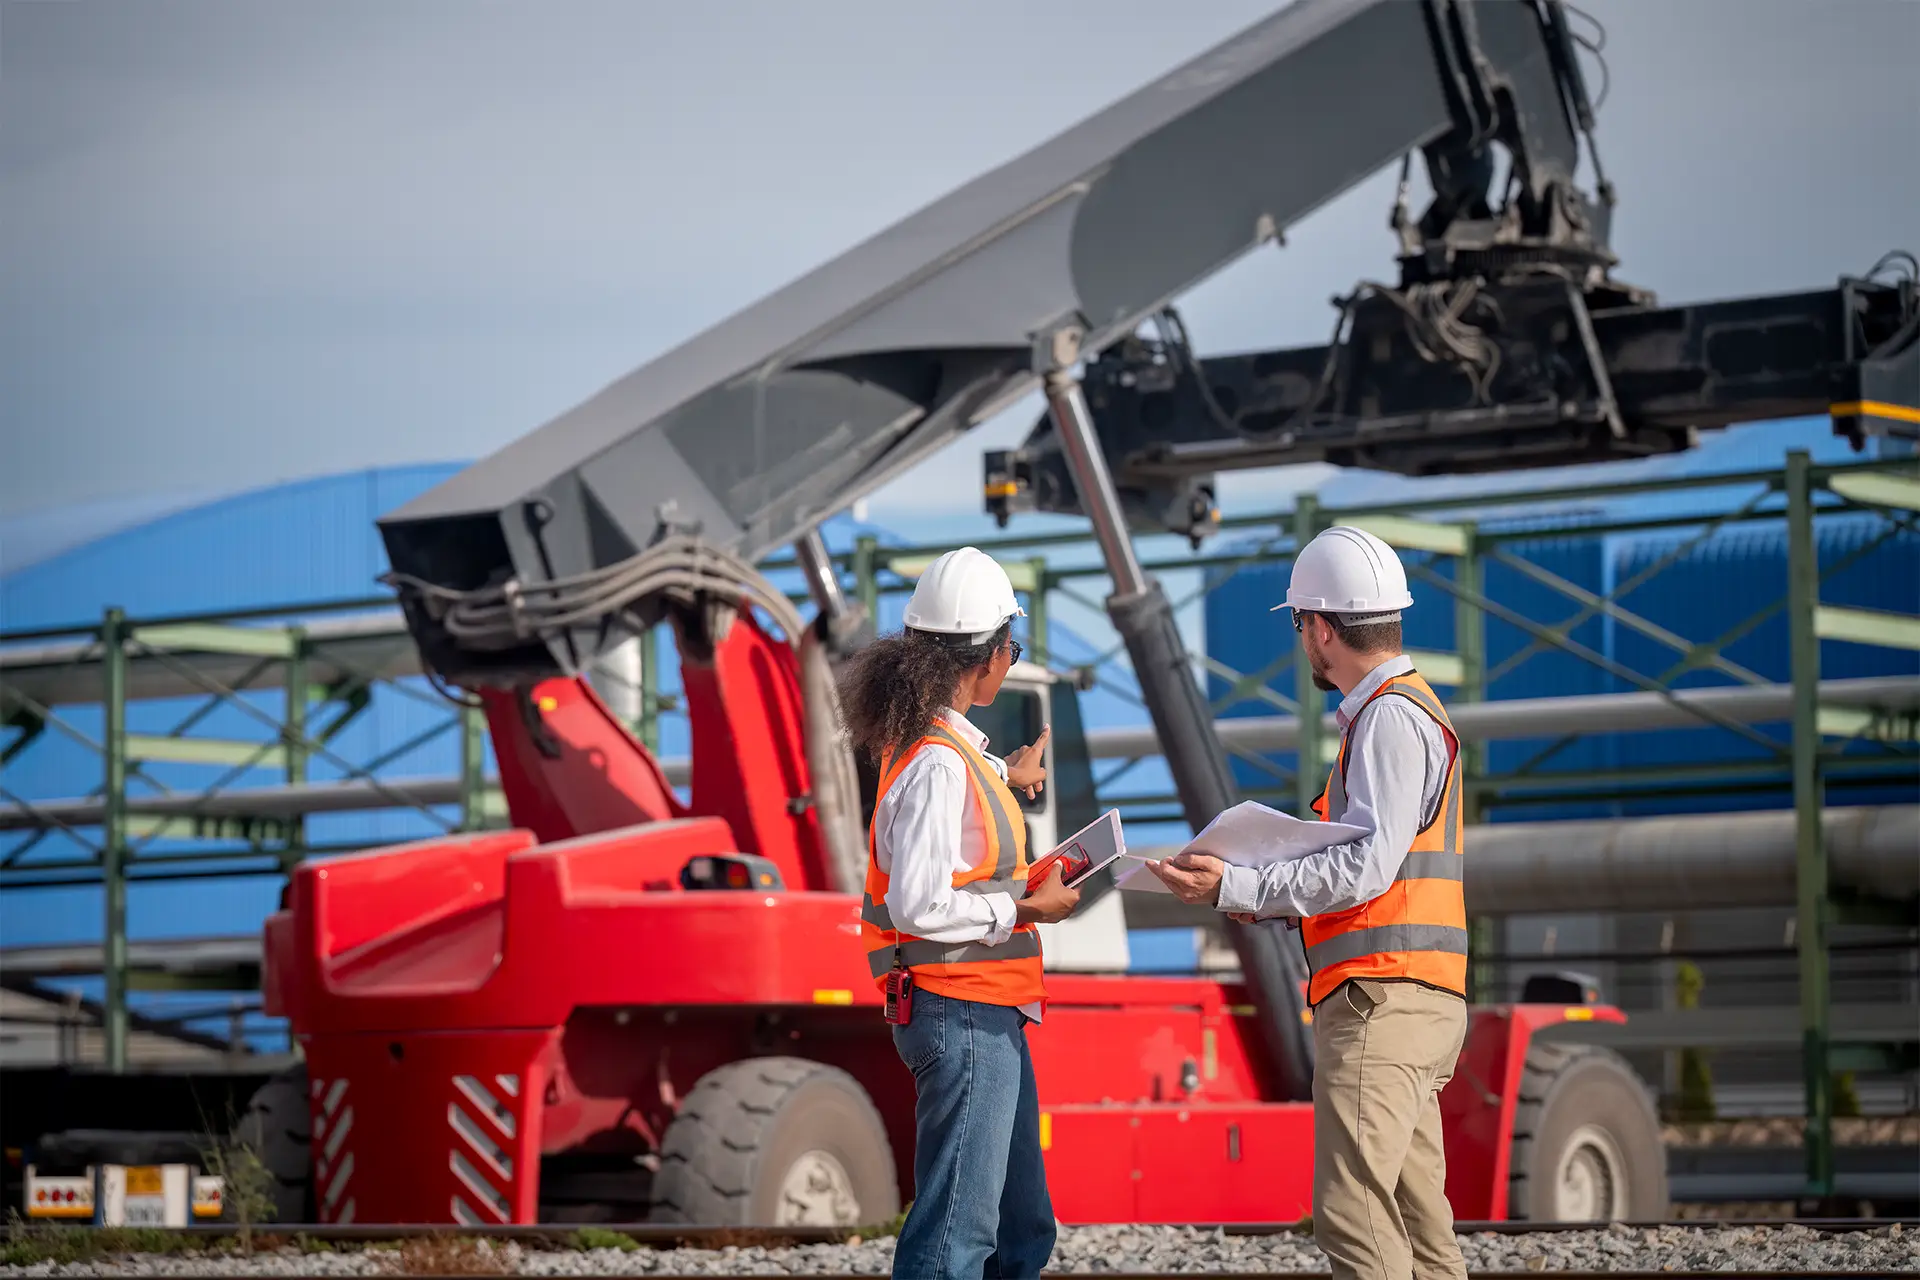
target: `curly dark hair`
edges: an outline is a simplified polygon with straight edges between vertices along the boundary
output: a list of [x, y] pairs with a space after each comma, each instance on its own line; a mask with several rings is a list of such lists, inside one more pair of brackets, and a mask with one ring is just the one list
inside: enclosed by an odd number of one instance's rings
[[975, 645], [957, 644], [950, 638], [911, 629], [875, 641], [848, 660], [839, 679], [839, 695], [845, 722], [854, 743], [878, 763], [886, 753], [918, 740], [928, 731], [940, 709], [948, 705], [959, 682], [967, 672], [987, 665], [1010, 638], [1011, 621], [1002, 624], [989, 641]]

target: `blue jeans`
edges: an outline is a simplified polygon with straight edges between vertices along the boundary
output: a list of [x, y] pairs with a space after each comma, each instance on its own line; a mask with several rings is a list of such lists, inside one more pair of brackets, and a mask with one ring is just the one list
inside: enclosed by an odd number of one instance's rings
[[916, 1081], [915, 1195], [896, 1246], [892, 1275], [897, 1280], [967, 1280], [1038, 1277], [1051, 1256], [1056, 1232], [1040, 1146], [1038, 1092], [1020, 1010], [914, 991], [910, 1024], [891, 1028], [896, 1049]]

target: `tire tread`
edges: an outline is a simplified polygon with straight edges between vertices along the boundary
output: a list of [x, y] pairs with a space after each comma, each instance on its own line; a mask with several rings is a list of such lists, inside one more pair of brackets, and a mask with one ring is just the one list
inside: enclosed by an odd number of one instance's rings
[[767, 1057], [731, 1062], [705, 1075], [688, 1094], [662, 1142], [660, 1166], [653, 1180], [651, 1218], [657, 1222], [681, 1222], [702, 1225], [727, 1225], [743, 1222], [768, 1121], [778, 1114], [794, 1092], [820, 1076], [843, 1077], [847, 1085], [865, 1097], [851, 1077], [833, 1066], [792, 1057]]
[[[1636, 1084], [1644, 1096], [1646, 1088], [1627, 1061], [1617, 1053], [1601, 1046], [1536, 1041], [1529, 1046], [1517, 1094], [1510, 1148], [1508, 1191], [1508, 1218], [1527, 1219], [1538, 1137], [1556, 1088], [1567, 1074], [1587, 1062], [1602, 1062]], [[1648, 1117], [1657, 1136], [1658, 1120], [1649, 1098]]]
[[273, 1178], [272, 1194], [276, 1222], [283, 1225], [304, 1224], [313, 1219], [311, 1133], [307, 1072], [303, 1063], [272, 1077], [256, 1091], [231, 1134], [232, 1140], [250, 1147]]

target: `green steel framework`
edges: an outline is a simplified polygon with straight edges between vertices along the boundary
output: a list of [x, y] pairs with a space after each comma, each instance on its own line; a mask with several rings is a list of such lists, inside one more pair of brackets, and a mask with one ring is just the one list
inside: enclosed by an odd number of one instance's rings
[[[1210, 584], [1247, 566], [1283, 561], [1318, 530], [1336, 522], [1366, 527], [1400, 550], [1412, 576], [1445, 592], [1455, 603], [1455, 652], [1417, 654], [1423, 671], [1457, 701], [1480, 700], [1492, 682], [1534, 653], [1557, 649], [1605, 669], [1626, 683], [1665, 695], [1682, 674], [1709, 667], [1742, 684], [1768, 681], [1725, 657], [1725, 649], [1783, 608], [1788, 613], [1793, 704], [1789, 743], [1699, 709], [1693, 713], [1765, 746], [1775, 764], [1708, 762], [1680, 769], [1540, 772], [1540, 767], [1580, 735], [1568, 735], [1501, 776], [1488, 773], [1484, 746], [1469, 749], [1470, 821], [1542, 793], [1596, 799], [1791, 784], [1796, 816], [1799, 967], [1807, 1106], [1808, 1195], [1825, 1196], [1833, 1186], [1830, 1071], [1837, 1060], [1829, 1032], [1828, 927], [1849, 912], [1887, 907], [1831, 901], [1819, 815], [1827, 786], [1914, 778], [1913, 725], [1818, 703], [1820, 639], [1920, 650], [1920, 618], [1820, 604], [1820, 581], [1902, 530], [1913, 532], [1920, 507], [1920, 468], [1907, 461], [1816, 467], [1798, 451], [1778, 470], [1401, 503], [1390, 510], [1327, 509], [1304, 497], [1291, 512], [1226, 520], [1222, 529], [1272, 532], [1246, 553], [1147, 557], [1149, 571], [1203, 570]], [[0, 802], [27, 814], [31, 835], [0, 858], [0, 890], [92, 883], [104, 886], [105, 1035], [109, 1070], [125, 1069], [129, 982], [152, 983], [127, 969], [126, 896], [131, 882], [285, 871], [302, 858], [348, 851], [309, 843], [301, 816], [142, 814], [140, 801], [168, 792], [143, 767], [159, 760], [225, 769], [195, 797], [235, 796], [233, 784], [269, 767], [299, 785], [318, 759], [450, 831], [500, 823], [504, 806], [484, 775], [484, 720], [472, 706], [415, 678], [393, 680], [345, 661], [307, 631], [317, 618], [391, 606], [385, 598], [143, 622], [109, 608], [97, 626], [0, 634], [0, 645], [84, 641], [83, 664], [98, 665], [102, 732], [97, 740], [16, 686], [0, 646], [0, 720], [14, 733], [0, 748], [0, 770], [50, 732], [82, 743], [103, 759], [97, 839], [39, 810], [0, 780]], [[1602, 598], [1525, 559], [1514, 546], [1562, 531], [1537, 527], [1491, 532], [1448, 515], [1709, 488], [1752, 490], [1748, 500], [1714, 514], [1577, 525], [1577, 536], [1687, 528], [1695, 534]], [[1789, 546], [1787, 590], [1726, 633], [1702, 642], [1677, 636], [1618, 602], [1722, 527], [1784, 520]], [[1327, 767], [1320, 694], [1289, 648], [1264, 669], [1246, 674], [1199, 654], [1198, 668], [1229, 683], [1215, 714], [1250, 700], [1300, 718], [1299, 767], [1291, 773], [1261, 756], [1236, 753], [1273, 779], [1248, 795], [1306, 808]], [[1058, 595], [1101, 615], [1103, 606], [1080, 588], [1105, 577], [1099, 565], [1051, 565], [1046, 552], [1088, 542], [1077, 533], [980, 541], [1007, 564], [1029, 603], [1029, 648], [1036, 660], [1062, 663], [1050, 646], [1050, 602]], [[347, 761], [330, 745], [382, 687], [449, 709], [445, 721], [369, 761]], [[154, 660], [204, 696], [199, 706], [163, 735], [128, 731], [129, 661]], [[384, 765], [445, 732], [457, 735], [461, 762], [452, 805], [422, 804], [379, 780]], [[837, 561], [870, 613], [883, 595], [910, 590], [912, 573], [941, 547], [889, 548], [866, 536]], [[1578, 626], [1600, 615], [1674, 650], [1675, 662], [1657, 677], [1642, 676], [1571, 638]], [[1483, 566], [1492, 561], [1514, 569], [1578, 606], [1563, 619], [1533, 620], [1483, 595]], [[1829, 566], [1818, 564], [1815, 521], [1836, 512], [1875, 512], [1885, 524], [1877, 537]], [[639, 736], [657, 751], [660, 716], [676, 709], [659, 691], [658, 633], [642, 638]], [[237, 707], [264, 730], [257, 741], [196, 736], [191, 730], [220, 706]], [[1082, 680], [1139, 703], [1122, 678], [1123, 649], [1117, 644], [1076, 668]], [[1484, 646], [1488, 616], [1530, 636], [1529, 646], [1490, 670]], [[1173, 796], [1105, 796], [1136, 819], [1177, 819]], [[277, 717], [241, 695], [270, 671], [286, 696]], [[223, 682], [199, 668], [208, 654], [250, 661], [243, 677]], [[27, 856], [55, 833], [81, 848], [79, 856], [46, 859]], [[161, 840], [244, 841], [244, 847], [148, 848]], [[1491, 952], [1490, 921], [1475, 921], [1475, 951]], [[1129, 759], [1096, 782], [1109, 789], [1139, 761]], [[1271, 687], [1292, 666], [1293, 697]], [[1877, 752], [1841, 754], [1854, 741], [1875, 743]], [[323, 685], [308, 676], [319, 665], [335, 674]], [[768, 561], [768, 572], [792, 567], [786, 558]]]

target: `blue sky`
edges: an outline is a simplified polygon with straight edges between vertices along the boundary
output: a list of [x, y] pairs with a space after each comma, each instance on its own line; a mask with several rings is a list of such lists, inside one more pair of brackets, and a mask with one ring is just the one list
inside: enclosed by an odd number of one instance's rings
[[[962, 6], [721, 0], [701, 5], [583, 0], [338, 0], [257, 5], [235, 0], [0, 2], [0, 271], [0, 515], [23, 516], [103, 498], [228, 491], [332, 470], [486, 454], [703, 327], [1265, 14], [1264, 0], [1180, 6], [1124, 0], [1090, 9], [981, 0]], [[1608, 32], [1609, 97], [1601, 112], [1602, 155], [1621, 194], [1615, 237], [1624, 276], [1673, 300], [1826, 286], [1895, 246], [1920, 247], [1920, 5], [1898, 0], [1591, 1]], [[1391, 269], [1385, 172], [1291, 232], [1290, 245], [1233, 266], [1181, 301], [1202, 351], [1324, 341], [1331, 295]], [[1039, 407], [1024, 403], [876, 497], [873, 518], [941, 536], [977, 511], [977, 451], [1024, 436]], [[1231, 478], [1223, 496], [1230, 512], [1323, 477], [1319, 470]]]

